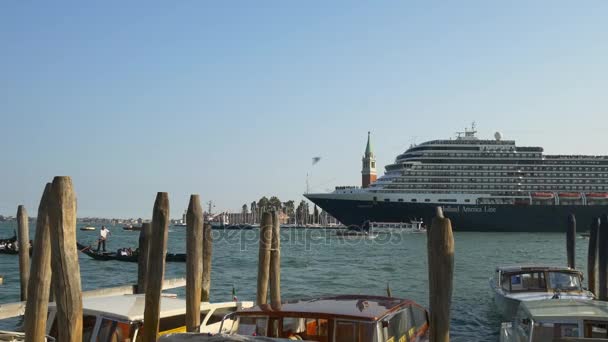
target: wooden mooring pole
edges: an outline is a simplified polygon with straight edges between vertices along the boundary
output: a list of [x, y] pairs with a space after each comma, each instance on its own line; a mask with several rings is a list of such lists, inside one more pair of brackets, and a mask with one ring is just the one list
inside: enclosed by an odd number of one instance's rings
[[568, 267], [574, 269], [575, 267], [575, 250], [576, 228], [576, 219], [574, 214], [569, 214], [567, 222], [566, 244], [567, 250], [567, 263]]
[[431, 228], [427, 233], [427, 240], [429, 287], [430, 319], [430, 342], [449, 342], [450, 314], [453, 281], [454, 263], [454, 242], [451, 224], [450, 220], [444, 217], [441, 207], [437, 207], [436, 217], [433, 220]]
[[28, 341], [44, 341], [46, 332], [46, 320], [40, 318], [47, 316], [49, 298], [51, 282], [51, 254], [50, 231], [49, 204], [51, 193], [51, 183], [47, 183], [43, 192], [38, 209], [36, 225], [35, 239], [33, 245], [33, 255], [32, 257], [30, 277], [28, 284], [28, 289], [26, 306], [24, 319], [25, 335]]
[[49, 215], [50, 219], [51, 253], [51, 265], [54, 281], [54, 290], [57, 307], [57, 314], [56, 318], [58, 335], [58, 341], [73, 342], [82, 342], [82, 297], [80, 273], [78, 258], [78, 250], [76, 244], [76, 197], [74, 192], [71, 178], [65, 176], [55, 177], [52, 183], [50, 207]]
[[258, 305], [266, 304], [267, 302], [270, 265], [272, 238], [272, 232], [273, 226], [271, 213], [267, 212], [263, 212], [260, 227], [258, 268], [257, 285], [257, 292], [256, 301]]
[[212, 255], [213, 247], [212, 226], [208, 222], [204, 224], [203, 233], [203, 269], [202, 282], [201, 297], [201, 301], [206, 302], [210, 302], [211, 273], [212, 267]]
[[186, 217], [187, 228], [186, 249], [187, 254], [186, 259], [186, 326], [187, 332], [198, 332], [200, 325], [200, 310], [203, 266], [203, 214], [199, 195], [191, 195]]
[[142, 227], [140, 231], [138, 242], [139, 247], [138, 250], [138, 274], [137, 289], [136, 293], [141, 294], [145, 293], [146, 285], [146, 280], [148, 271], [149, 252], [148, 254], [150, 241], [151, 223], [142, 223]]
[[275, 310], [281, 310], [281, 261], [280, 238], [280, 232], [279, 211], [272, 211], [272, 238], [271, 243], [270, 266], [270, 297], [271, 307]]
[[21, 301], [27, 301], [27, 289], [30, 273], [30, 261], [29, 222], [28, 214], [24, 205], [19, 205], [17, 210], [18, 234], [17, 238], [19, 259], [20, 283], [20, 295]]
[[170, 211], [168, 194], [165, 192], [158, 192], [154, 205], [150, 239], [151, 239], [146, 285], [145, 301], [143, 335], [143, 341], [157, 341], [159, 328], [160, 303], [167, 248], [168, 228]]
[[588, 284], [588, 288], [590, 292], [597, 296], [598, 294], [597, 290], [598, 290], [597, 276], [598, 268], [598, 234], [600, 223], [599, 218], [595, 217], [597, 218], [593, 218], [589, 228], [590, 235], [589, 240], [587, 262], [587, 270], [588, 274], [587, 278]]
[[599, 232], [598, 247], [598, 257], [599, 261], [598, 266], [598, 275], [599, 281], [598, 290], [598, 299], [605, 301], [608, 300], [608, 276], [607, 272], [608, 264], [608, 219], [606, 215], [602, 215], [600, 225]]

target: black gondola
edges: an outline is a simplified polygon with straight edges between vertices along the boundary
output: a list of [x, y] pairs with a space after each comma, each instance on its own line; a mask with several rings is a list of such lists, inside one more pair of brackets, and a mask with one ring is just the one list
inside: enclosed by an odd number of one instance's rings
[[[0, 239], [0, 254], [10, 254], [15, 255], [19, 254], [19, 253], [16, 247], [17, 247], [17, 238], [15, 234], [13, 237], [6, 239]], [[30, 245], [30, 249], [29, 253], [31, 257], [33, 251]], [[10, 248], [7, 246], [11, 246]]]
[[[138, 257], [137, 253], [132, 253], [134, 254], [128, 256], [120, 255], [116, 252], [99, 252], [95, 251], [91, 245], [87, 246], [79, 243], [77, 243], [77, 246], [80, 252], [81, 252], [96, 260], [104, 261], [108, 261], [113, 260], [127, 262], [138, 262]], [[186, 253], [167, 253], [166, 258], [166, 262], [186, 262]]]

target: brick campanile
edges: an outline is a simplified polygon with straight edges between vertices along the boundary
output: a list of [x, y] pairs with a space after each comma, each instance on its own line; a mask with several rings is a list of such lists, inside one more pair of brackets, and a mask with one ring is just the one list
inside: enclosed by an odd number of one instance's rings
[[372, 151], [370, 139], [370, 132], [368, 132], [368, 136], [367, 143], [364, 155], [362, 159], [362, 187], [364, 188], [368, 187], [371, 183], [375, 182], [377, 177], [376, 168], [376, 161], [374, 153]]

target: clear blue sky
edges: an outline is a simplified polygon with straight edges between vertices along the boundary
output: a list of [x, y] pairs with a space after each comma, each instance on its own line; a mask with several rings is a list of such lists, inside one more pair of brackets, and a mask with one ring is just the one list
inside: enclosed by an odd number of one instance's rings
[[[374, 148], [381, 168], [413, 142], [449, 137], [475, 120], [482, 136], [490, 136], [497, 130], [522, 145], [542, 145], [548, 153], [608, 154], [608, 1], [221, 1], [108, 1], [38, 2], [5, 0], [0, 2], [0, 213], [14, 215], [18, 204], [25, 204], [33, 216], [45, 183], [55, 175], [72, 175], [79, 202], [79, 216], [150, 217], [156, 191], [169, 191], [173, 218], [185, 209], [190, 192], [215, 201], [218, 209], [235, 209], [264, 195], [277, 195], [283, 200], [301, 200], [308, 171], [312, 190], [322, 191], [337, 185], [360, 184], [360, 162], [368, 129], [372, 131]], [[311, 157], [324, 158], [312, 168]]]

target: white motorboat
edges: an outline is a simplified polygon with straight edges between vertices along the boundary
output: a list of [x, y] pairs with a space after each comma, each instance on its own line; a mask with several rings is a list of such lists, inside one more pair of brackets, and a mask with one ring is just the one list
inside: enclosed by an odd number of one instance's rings
[[[141, 341], [141, 329], [143, 325], [145, 302], [145, 295], [127, 295], [103, 297], [83, 298], [83, 340], [92, 341]], [[231, 302], [215, 303], [203, 302], [200, 306], [201, 318], [200, 333], [218, 333], [221, 327], [221, 333], [230, 333], [236, 331], [238, 323], [234, 320], [221, 323], [225, 316], [240, 309], [252, 307], [254, 302]], [[186, 332], [185, 321], [186, 303], [184, 299], [173, 298], [162, 296], [160, 304], [160, 311], [159, 336], [170, 333], [181, 332]], [[56, 321], [57, 308], [55, 303], [50, 303], [47, 325], [47, 333], [56, 339], [58, 335]]]
[[513, 320], [501, 324], [499, 342], [538, 341], [584, 341], [605, 341], [608, 336], [608, 303], [599, 301], [568, 299], [560, 299], [550, 300], [527, 301], [521, 304]]
[[582, 287], [582, 272], [567, 267], [539, 266], [513, 266], [497, 267], [495, 277], [490, 278], [490, 287], [494, 290], [495, 303], [500, 313], [507, 319], [511, 319], [515, 314], [521, 302], [546, 299], [574, 299], [589, 300], [594, 299], [594, 295]]

